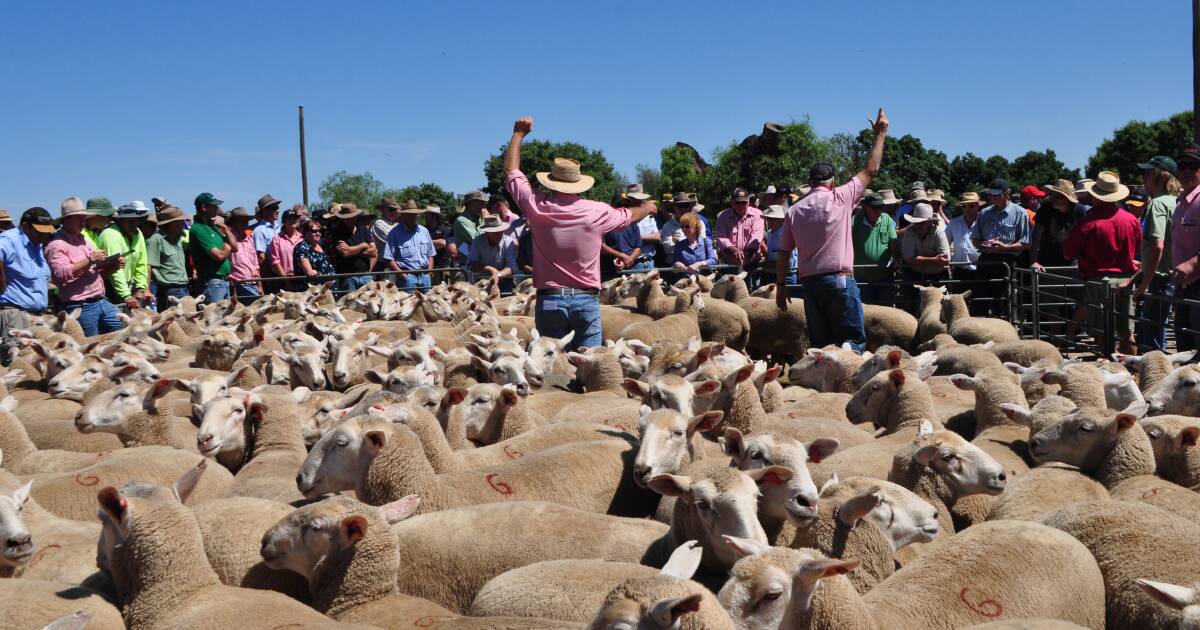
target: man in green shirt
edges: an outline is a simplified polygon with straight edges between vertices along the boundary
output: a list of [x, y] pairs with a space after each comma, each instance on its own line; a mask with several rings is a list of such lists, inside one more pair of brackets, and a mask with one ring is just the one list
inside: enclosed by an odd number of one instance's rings
[[231, 270], [230, 255], [237, 250], [237, 239], [219, 216], [220, 206], [223, 202], [210, 193], [205, 192], [197, 196], [194, 203], [196, 210], [195, 221], [189, 233], [189, 248], [202, 292], [209, 304], [220, 302], [228, 297], [229, 289], [227, 278]]
[[891, 260], [893, 243], [897, 237], [896, 225], [891, 216], [883, 212], [887, 201], [878, 194], [873, 193], [864, 198], [860, 210], [854, 214], [852, 221], [852, 239], [854, 246], [854, 265], [875, 265], [872, 269], [856, 270], [856, 280], [859, 284], [860, 295], [864, 303], [890, 305], [894, 303], [894, 287], [891, 281], [894, 270], [887, 265]]
[[[1146, 163], [1137, 164], [1143, 171], [1143, 182], [1147, 193], [1153, 197], [1143, 212], [1141, 254], [1142, 270], [1121, 284], [1126, 290], [1132, 286], [1132, 299], [1136, 301], [1145, 293], [1160, 295], [1168, 294], [1173, 266], [1171, 240], [1173, 215], [1177, 202], [1176, 194], [1180, 188], [1176, 175], [1177, 165], [1174, 159], [1166, 156], [1155, 156]], [[1169, 304], [1152, 300], [1143, 303], [1142, 318], [1147, 321], [1137, 321], [1137, 340], [1139, 344], [1160, 351], [1165, 351], [1165, 329], [1170, 310]]]
[[159, 312], [171, 307], [169, 297], [182, 298], [188, 296], [188, 277], [186, 265], [186, 244], [183, 238], [185, 216], [181, 210], [172, 206], [168, 206], [158, 213], [158, 232], [146, 240], [147, 258], [155, 285], [156, 304]]
[[140, 230], [140, 225], [150, 213], [142, 201], [134, 201], [119, 208], [114, 216], [115, 222], [96, 236], [96, 247], [111, 255], [122, 255], [125, 259], [125, 265], [119, 268], [106, 278], [106, 294], [109, 301], [115, 304], [123, 303], [132, 312], [150, 301], [151, 297], [148, 291], [148, 272], [145, 240]]
[[464, 262], [468, 257], [470, 245], [474, 238], [480, 234], [479, 228], [482, 218], [482, 211], [490, 197], [479, 191], [472, 191], [464, 194], [464, 206], [462, 211], [454, 221], [453, 234], [457, 243], [458, 253]]

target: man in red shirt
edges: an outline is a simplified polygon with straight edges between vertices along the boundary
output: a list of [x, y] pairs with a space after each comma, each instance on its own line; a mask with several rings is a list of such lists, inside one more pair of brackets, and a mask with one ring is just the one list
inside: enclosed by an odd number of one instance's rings
[[[1080, 323], [1086, 313], [1090, 327], [1101, 328], [1103, 321], [1101, 317], [1102, 301], [1106, 293], [1116, 294], [1116, 329], [1120, 353], [1135, 354], [1130, 319], [1132, 313], [1130, 297], [1128, 291], [1118, 291], [1117, 285], [1137, 271], [1139, 266], [1135, 259], [1141, 238], [1141, 229], [1137, 218], [1117, 205], [1129, 196], [1129, 188], [1121, 184], [1117, 174], [1105, 171], [1100, 173], [1094, 182], [1085, 185], [1094, 202], [1092, 209], [1074, 224], [1063, 245], [1064, 256], [1077, 262], [1080, 278], [1086, 282], [1085, 303], [1076, 308], [1073, 320]], [[1075, 331], [1073, 325], [1068, 330], [1068, 337]]]

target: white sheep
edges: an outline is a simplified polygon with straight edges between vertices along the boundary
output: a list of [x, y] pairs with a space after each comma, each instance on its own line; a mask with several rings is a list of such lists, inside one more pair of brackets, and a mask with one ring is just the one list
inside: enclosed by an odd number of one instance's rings
[[75, 426], [82, 433], [104, 432], [116, 434], [126, 447], [149, 446], [168, 446], [197, 453], [196, 430], [190, 420], [173, 415], [170, 404], [163, 398], [176, 386], [172, 379], [160, 379], [150, 384], [124, 383], [100, 393], [86, 403], [75, 416]]
[[1012, 324], [1004, 320], [992, 318], [972, 317], [969, 313], [966, 301], [972, 293], [969, 289], [961, 294], [944, 294], [942, 301], [942, 319], [946, 324], [948, 333], [956, 340], [964, 344], [976, 344], [991, 341], [997, 343], [1019, 340], [1019, 336]]

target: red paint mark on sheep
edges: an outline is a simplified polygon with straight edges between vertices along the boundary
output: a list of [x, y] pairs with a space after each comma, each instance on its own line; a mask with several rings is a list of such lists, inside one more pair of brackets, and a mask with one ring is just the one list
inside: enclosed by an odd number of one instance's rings
[[960, 591], [959, 598], [968, 609], [984, 617], [992, 618], [1000, 616], [1004, 611], [1003, 605], [998, 601], [990, 599], [984, 599], [977, 602], [972, 602], [967, 599], [968, 587], [963, 587]]
[[50, 555], [53, 550], [61, 549], [61, 545], [57, 544], [51, 544], [43, 547], [34, 554], [29, 561], [27, 566], [31, 568], [38, 564], [46, 555]]
[[513, 448], [511, 444], [507, 444], [502, 447], [502, 452], [506, 455], [511, 459], [515, 459], [523, 457], [524, 453], [520, 451]]
[[1161, 489], [1157, 487], [1149, 490], [1145, 492], [1140, 496], [1142, 500], [1148, 499], [1157, 495]]
[[513, 493], [513, 489], [511, 485], [500, 481], [496, 481], [496, 478], [500, 475], [496, 473], [485, 475], [485, 479], [489, 486], [498, 493], [507, 496], [511, 496]]
[[75, 482], [79, 485], [87, 487], [90, 487], [98, 485], [100, 481], [98, 477], [92, 474], [85, 474], [85, 472], [79, 472], [74, 478]]
[[947, 394], [943, 392], [932, 392], [932, 396], [939, 398], [946, 398]]
[[274, 626], [269, 630], [275, 630], [302, 629], [306, 627], [302, 624], [291, 623], [285, 624]]
[[113, 450], [111, 449], [101, 451], [96, 454], [96, 460], [98, 461], [112, 454]]
[[413, 624], [414, 627], [425, 628], [431, 627], [440, 621], [451, 620], [455, 617], [447, 616], [425, 616], [415, 620]]

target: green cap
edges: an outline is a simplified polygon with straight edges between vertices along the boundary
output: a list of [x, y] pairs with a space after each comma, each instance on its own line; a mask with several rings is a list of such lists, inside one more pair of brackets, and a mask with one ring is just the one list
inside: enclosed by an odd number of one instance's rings
[[97, 216], [106, 217], [112, 217], [116, 210], [110, 201], [104, 197], [89, 198], [86, 203], [86, 208], [88, 212]]
[[195, 199], [195, 206], [198, 207], [204, 205], [212, 205], [219, 206], [223, 204], [223, 201], [216, 198], [212, 193], [205, 192], [198, 195]]
[[1157, 168], [1175, 175], [1177, 171], [1177, 164], [1175, 160], [1166, 156], [1159, 155], [1152, 158], [1147, 162], [1137, 164], [1137, 167], [1143, 171]]

